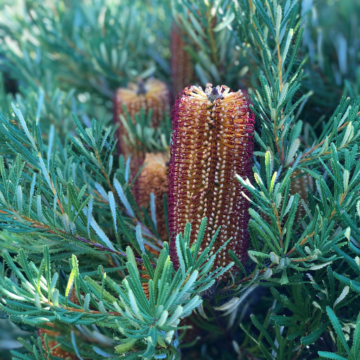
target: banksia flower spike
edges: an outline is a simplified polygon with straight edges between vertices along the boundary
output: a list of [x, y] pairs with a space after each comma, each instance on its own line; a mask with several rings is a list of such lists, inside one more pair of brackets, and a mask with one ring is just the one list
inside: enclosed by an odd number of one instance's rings
[[138, 189], [137, 194], [137, 202], [140, 207], [147, 207], [150, 203], [150, 194], [153, 193], [155, 197], [155, 206], [157, 222], [157, 229], [160, 236], [163, 240], [167, 240], [167, 231], [165, 221], [165, 216], [163, 202], [164, 194], [168, 194], [168, 172], [169, 154], [165, 153], [147, 153], [144, 161], [145, 165], [137, 180]]
[[[51, 356], [53, 356], [64, 359], [76, 360], [77, 356], [67, 351], [62, 349], [59, 345], [59, 343], [54, 339], [62, 333], [55, 330], [55, 325], [49, 322], [44, 324], [48, 326], [54, 328], [54, 330], [45, 329], [41, 328], [38, 328], [38, 334], [40, 335], [43, 349], [46, 351], [47, 350], [44, 337], [45, 334], [52, 339], [48, 340], [48, 348], [53, 350], [50, 351]], [[80, 305], [76, 295], [75, 289], [73, 287], [70, 294], [70, 301], [78, 305]]]
[[[55, 330], [51, 330], [39, 328], [38, 331], [39, 334], [41, 339], [42, 345], [44, 351], [48, 351], [45, 342], [44, 336], [46, 333], [46, 335], [51, 338], [48, 340], [48, 346], [50, 350], [50, 353], [51, 357], [55, 357], [64, 359], [75, 360], [77, 359], [77, 356], [67, 351], [62, 349], [59, 345], [59, 343], [54, 339], [58, 336], [62, 334], [61, 333]], [[50, 323], [46, 323], [44, 324], [50, 327], [54, 327], [54, 324]]]
[[[165, 220], [165, 216], [163, 202], [163, 198], [164, 194], [168, 194], [168, 172], [169, 154], [165, 153], [147, 153], [144, 161], [145, 165], [136, 182], [136, 189], [135, 194], [137, 202], [140, 207], [148, 207], [150, 203], [150, 194], [153, 193], [155, 197], [155, 208], [157, 223], [157, 229], [160, 236], [164, 241], [168, 238]], [[156, 256], [159, 256], [159, 251], [145, 244], [146, 249]], [[149, 297], [148, 283], [145, 281], [142, 285], [145, 295]], [[141, 279], [151, 279], [146, 272], [145, 266], [140, 269], [145, 272], [141, 274]]]
[[171, 71], [173, 92], [175, 96], [181, 92], [184, 88], [190, 85], [193, 77], [193, 67], [190, 55], [186, 52], [184, 48], [186, 44], [180, 34], [180, 30], [177, 25], [173, 24], [171, 35]]
[[[142, 285], [143, 290], [146, 297], [149, 298], [149, 287], [148, 282], [143, 282]], [[146, 270], [144, 266], [142, 266], [141, 269], [144, 273], [140, 273], [142, 274], [140, 275], [141, 279], [144, 279], [149, 280], [150, 278], [150, 277], [146, 272]]]
[[298, 193], [300, 197], [300, 202], [296, 213], [295, 220], [296, 222], [301, 221], [301, 220], [306, 214], [305, 210], [302, 204], [301, 203], [301, 199], [307, 202], [308, 198], [308, 188], [309, 186], [312, 190], [314, 185], [312, 177], [308, 174], [306, 173], [301, 176], [302, 177], [298, 177], [301, 173], [299, 169], [292, 174], [292, 178], [297, 178], [293, 180], [292, 181], [290, 187], [290, 195], [294, 195]]
[[[299, 194], [299, 204], [295, 216], [295, 222], [301, 222], [306, 214], [306, 212], [302, 204], [301, 200], [304, 200], [307, 204], [308, 200], [308, 186], [312, 191], [314, 186], [313, 179], [308, 173], [304, 173], [300, 170], [296, 170], [291, 176], [291, 182], [289, 192], [290, 196], [291, 195]], [[264, 221], [269, 224], [271, 223], [271, 218], [262, 212], [261, 216]], [[287, 215], [282, 219], [281, 226], [285, 225], [287, 219]], [[278, 211], [281, 212], [283, 202], [281, 202]], [[298, 176], [303, 173], [301, 177]]]
[[157, 127], [162, 119], [163, 119], [164, 113], [169, 113], [170, 109], [170, 94], [165, 83], [155, 79], [149, 79], [145, 81], [141, 81], [137, 84], [133, 83], [129, 83], [127, 88], [119, 88], [116, 93], [114, 101], [114, 110], [115, 122], [119, 124], [119, 148], [121, 153], [126, 157], [132, 152], [131, 150], [124, 140], [124, 136], [126, 136], [126, 130], [119, 117], [119, 115], [124, 113], [123, 105], [125, 105], [133, 122], [135, 123], [135, 115], [140, 113], [142, 107], [147, 113], [151, 108], [153, 112], [152, 114], [151, 125]]
[[238, 174], [245, 178], [252, 178], [252, 160], [254, 143], [253, 139], [254, 127], [254, 115], [250, 112], [248, 100], [242, 91], [232, 92], [225, 86], [212, 87], [209, 83], [204, 91], [199, 87], [193, 86], [185, 89], [175, 104], [172, 117], [173, 130], [169, 174], [169, 225], [172, 238], [171, 245], [171, 254], [174, 265], [178, 265], [178, 258], [176, 253], [175, 238], [176, 234], [183, 231], [186, 223], [190, 222], [193, 228], [191, 242], [196, 238], [202, 218], [206, 216], [208, 220], [208, 227], [205, 237], [204, 246], [208, 246], [217, 229], [221, 225], [221, 230], [214, 246], [215, 250], [232, 237], [228, 246], [221, 251], [216, 260], [216, 266], [224, 266], [231, 262], [227, 250], [231, 249], [243, 263], [247, 259], [249, 208], [249, 201], [242, 196], [242, 192], [249, 194], [236, 179], [234, 175]]

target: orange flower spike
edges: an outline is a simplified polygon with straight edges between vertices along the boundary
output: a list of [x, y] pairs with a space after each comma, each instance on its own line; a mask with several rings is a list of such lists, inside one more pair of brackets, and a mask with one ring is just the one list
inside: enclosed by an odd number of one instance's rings
[[[50, 339], [48, 341], [48, 345], [50, 349], [50, 354], [47, 355], [49, 355], [64, 359], [72, 360], [76, 360], [77, 356], [74, 354], [62, 349], [59, 345], [59, 344], [55, 339], [58, 336], [62, 334], [54, 329], [54, 331], [40, 328], [39, 327], [38, 332], [41, 338], [42, 346], [45, 351], [47, 350], [46, 347], [44, 336], [45, 334], [54, 339]], [[54, 324], [50, 323], [45, 323], [46, 325], [51, 327], [55, 327]]]
[[183, 232], [186, 223], [190, 222], [192, 226], [191, 243], [195, 240], [200, 227], [201, 220], [206, 216], [208, 220], [208, 226], [202, 246], [208, 246], [217, 229], [221, 225], [221, 230], [214, 246], [216, 250], [231, 237], [233, 238], [226, 248], [221, 251], [216, 260], [216, 266], [227, 266], [231, 261], [227, 252], [231, 248], [242, 262], [246, 262], [248, 242], [249, 202], [241, 195], [242, 191], [249, 197], [250, 195], [235, 178], [236, 173], [245, 178], [252, 178], [252, 161], [254, 145], [254, 117], [249, 108], [249, 103], [243, 92], [231, 92], [229, 88], [225, 86], [212, 87], [209, 83], [204, 91], [199, 87], [193, 86], [185, 89], [175, 103], [172, 118], [173, 131], [171, 149], [171, 158], [169, 170], [169, 225], [172, 238], [170, 249], [173, 263], [178, 267], [178, 260], [175, 243], [175, 238], [178, 233]]
[[172, 28], [171, 35], [171, 68], [172, 82], [173, 92], [175, 96], [181, 92], [185, 87], [190, 85], [193, 78], [193, 67], [190, 55], [186, 52], [184, 48], [186, 45], [180, 34], [180, 30], [177, 25], [174, 24]]
[[[291, 176], [291, 181], [289, 194], [292, 195], [299, 194], [299, 204], [296, 212], [295, 219], [296, 224], [302, 221], [306, 214], [306, 212], [302, 204], [301, 199], [308, 203], [308, 186], [313, 191], [314, 185], [313, 178], [309, 174], [305, 173], [300, 177], [297, 177], [303, 172], [300, 170], [296, 170]], [[264, 221], [269, 224], [271, 223], [271, 218], [261, 212], [261, 216]], [[283, 226], [287, 219], [287, 215], [282, 219], [281, 226]], [[283, 204], [282, 201], [278, 209], [278, 213], [281, 213]]]
[[121, 153], [126, 157], [132, 152], [128, 145], [123, 140], [123, 136], [126, 136], [126, 130], [121, 121], [119, 115], [124, 113], [123, 109], [123, 105], [125, 105], [133, 122], [135, 123], [135, 115], [140, 113], [142, 107], [146, 112], [152, 109], [153, 111], [151, 122], [152, 126], [157, 127], [165, 114], [170, 112], [170, 94], [166, 85], [166, 84], [158, 80], [150, 78], [145, 81], [141, 81], [137, 84], [133, 83], [129, 83], [127, 88], [119, 88], [116, 93], [114, 100], [114, 112], [115, 122], [119, 124], [119, 148]]
[[[313, 190], [314, 186], [313, 179], [309, 174], [306, 173], [300, 177], [297, 178], [291, 182], [290, 189], [290, 195], [294, 195], [298, 193], [300, 197], [300, 201], [296, 214], [295, 221], [297, 222], [302, 221], [302, 220], [306, 214], [306, 212], [302, 204], [301, 203], [301, 199], [302, 199], [306, 202], [308, 202], [308, 187]], [[298, 170], [292, 174], [292, 178], [294, 178], [302, 173], [300, 172], [302, 171]]]
[[168, 237], [165, 222], [165, 216], [163, 204], [163, 198], [164, 194], [168, 194], [168, 169], [169, 155], [166, 153], [147, 153], [144, 162], [146, 164], [139, 176], [137, 180], [137, 186], [138, 190], [136, 196], [138, 205], [141, 207], [147, 207], [150, 202], [150, 193], [155, 194], [155, 205], [157, 221], [157, 229], [161, 238], [165, 241]]

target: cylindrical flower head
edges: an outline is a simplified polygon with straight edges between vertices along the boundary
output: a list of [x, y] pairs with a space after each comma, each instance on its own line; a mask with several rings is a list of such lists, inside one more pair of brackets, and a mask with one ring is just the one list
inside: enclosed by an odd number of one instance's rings
[[180, 34], [180, 30], [177, 25], [173, 24], [171, 35], [171, 72], [172, 80], [173, 92], [175, 96], [179, 94], [184, 88], [190, 85], [193, 78], [193, 67], [190, 55], [183, 48], [187, 45]]
[[[306, 173], [302, 176], [297, 178], [291, 182], [290, 189], [290, 195], [294, 195], [298, 193], [300, 197], [300, 203], [299, 203], [295, 218], [295, 221], [298, 222], [302, 220], [306, 214], [306, 212], [302, 204], [301, 203], [301, 199], [302, 199], [306, 202], [307, 202], [308, 196], [308, 188], [309, 186], [312, 190], [314, 185], [312, 177], [308, 174]], [[292, 174], [292, 178], [293, 178], [301, 174], [301, 170], [297, 170]]]
[[163, 198], [164, 194], [168, 194], [168, 169], [169, 155], [166, 153], [147, 153], [144, 162], [146, 164], [139, 176], [137, 180], [137, 202], [139, 206], [147, 207], [150, 203], [150, 193], [155, 194], [155, 206], [157, 222], [157, 229], [160, 236], [164, 241], [167, 240], [167, 234], [163, 202]]
[[[145, 279], [149, 281], [150, 277], [146, 271], [146, 268], [143, 266], [141, 266], [142, 273], [140, 275], [141, 279]], [[145, 244], [145, 248], [151, 253], [157, 257], [159, 256], [160, 252], [149, 246], [150, 245]], [[148, 282], [143, 282], [142, 285], [143, 290], [146, 297], [149, 298], [149, 286]]]
[[[306, 173], [299, 177], [298, 176], [303, 172], [300, 170], [296, 170], [291, 176], [291, 181], [289, 193], [292, 195], [299, 194], [299, 202], [297, 210], [295, 216], [295, 222], [298, 223], [302, 221], [306, 214], [306, 212], [302, 204], [301, 200], [304, 200], [307, 204], [308, 200], [308, 186], [312, 191], [314, 186], [312, 177]], [[261, 216], [264, 221], [269, 224], [271, 223], [271, 218], [263, 213], [261, 213]], [[284, 226], [288, 217], [288, 213], [282, 220], [281, 225]], [[283, 204], [282, 200], [278, 208], [278, 212], [281, 213]]]
[[[146, 297], [149, 299], [149, 287], [147, 282], [143, 282], [142, 285], [143, 290]], [[150, 278], [150, 276], [146, 273], [141, 273], [140, 277], [143, 279], [149, 280]], [[146, 270], [144, 266], [142, 266], [141, 269], [142, 271], [146, 272]]]
[[[58, 342], [54, 339], [49, 339], [48, 342], [49, 349], [52, 349], [48, 355], [64, 359], [76, 360], [77, 356], [65, 350], [64, 350], [60, 347]], [[45, 342], [44, 336], [46, 333], [48, 337], [53, 338], [57, 337], [57, 336], [61, 335], [61, 333], [55, 330], [54, 331], [40, 328], [38, 330], [38, 335], [39, 333], [41, 340], [43, 349], [46, 353], [47, 350]], [[45, 323], [45, 325], [52, 327], [54, 327], [54, 324], [50, 323]]]
[[228, 254], [230, 248], [243, 263], [247, 259], [249, 208], [249, 201], [244, 198], [241, 193], [249, 194], [236, 179], [234, 175], [238, 174], [245, 178], [252, 178], [252, 160], [254, 144], [254, 117], [249, 108], [249, 102], [242, 91], [232, 92], [225, 86], [212, 87], [209, 83], [205, 91], [195, 86], [185, 89], [175, 104], [172, 117], [173, 132], [171, 150], [171, 158], [169, 170], [169, 225], [172, 238], [171, 245], [171, 254], [174, 265], [178, 265], [178, 258], [176, 252], [175, 239], [177, 234], [184, 231], [185, 224], [188, 222], [192, 224], [191, 243], [196, 239], [201, 221], [205, 215], [208, 219], [208, 227], [202, 244], [203, 248], [207, 247], [219, 226], [221, 230], [214, 245], [215, 251], [231, 237], [229, 245], [221, 251], [216, 260], [216, 266], [225, 266], [231, 261]]
[[114, 110], [115, 122], [119, 124], [119, 142], [118, 140], [120, 152], [126, 157], [132, 152], [128, 145], [123, 140], [123, 136], [126, 136], [126, 130], [121, 121], [119, 115], [124, 113], [123, 109], [123, 105], [125, 105], [131, 117], [131, 119], [135, 124], [135, 115], [140, 113], [142, 107], [147, 113], [151, 108], [153, 112], [152, 114], [151, 125], [156, 128], [164, 117], [164, 113], [169, 113], [170, 109], [170, 93], [165, 83], [155, 79], [147, 79], [149, 80], [139, 82], [138, 84], [132, 83], [128, 83], [128, 88], [119, 88], [116, 93], [114, 101]]

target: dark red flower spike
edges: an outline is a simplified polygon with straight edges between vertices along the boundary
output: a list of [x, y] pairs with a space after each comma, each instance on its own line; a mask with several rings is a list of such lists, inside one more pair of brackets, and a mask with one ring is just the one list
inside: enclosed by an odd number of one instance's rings
[[201, 87], [192, 86], [185, 89], [176, 101], [172, 115], [172, 121], [173, 131], [171, 149], [171, 157], [169, 171], [169, 225], [172, 236], [171, 247], [171, 256], [174, 266], [178, 266], [178, 260], [175, 243], [175, 238], [178, 233], [183, 232], [186, 223], [190, 221], [192, 228], [191, 243], [196, 239], [200, 226], [201, 220], [206, 216], [208, 220], [208, 227], [202, 247], [208, 246], [217, 229], [221, 225], [221, 231], [215, 243], [213, 251], [215, 251], [231, 237], [232, 239], [226, 248], [221, 251], [216, 260], [216, 266], [227, 266], [231, 261], [227, 252], [230, 248], [242, 262], [246, 262], [248, 243], [249, 201], [242, 196], [241, 192], [250, 195], [235, 178], [236, 173], [245, 178], [252, 178], [252, 161], [254, 145], [254, 117], [249, 108], [249, 103], [246, 96], [242, 91], [232, 92], [225, 86], [212, 87], [209, 83], [204, 92]]

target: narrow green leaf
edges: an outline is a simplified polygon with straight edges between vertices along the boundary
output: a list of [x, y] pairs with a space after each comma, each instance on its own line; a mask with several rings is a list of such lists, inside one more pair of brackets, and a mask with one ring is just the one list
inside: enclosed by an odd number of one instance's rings
[[301, 344], [306, 346], [307, 345], [314, 344], [317, 339], [326, 331], [328, 324], [329, 323], [326, 323], [319, 326], [319, 327], [308, 335], [301, 338]]
[[332, 309], [328, 306], [327, 305], [326, 310], [328, 315], [331, 322], [340, 341], [342, 345], [347, 352], [348, 353], [350, 353], [350, 349], [345, 338], [342, 328], [338, 319]]

